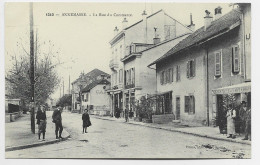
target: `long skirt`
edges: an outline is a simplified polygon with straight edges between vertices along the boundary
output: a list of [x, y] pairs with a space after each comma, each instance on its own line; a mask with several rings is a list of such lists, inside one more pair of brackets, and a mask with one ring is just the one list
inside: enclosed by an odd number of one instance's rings
[[235, 132], [235, 121], [232, 117], [228, 116], [230, 117], [227, 117], [227, 134], [233, 134], [234, 136]]
[[40, 121], [40, 122], [38, 126], [38, 133], [41, 133], [46, 132], [46, 121]]

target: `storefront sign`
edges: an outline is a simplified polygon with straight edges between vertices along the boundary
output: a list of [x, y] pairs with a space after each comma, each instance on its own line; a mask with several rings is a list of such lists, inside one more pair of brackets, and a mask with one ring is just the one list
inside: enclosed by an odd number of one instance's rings
[[227, 88], [225, 88], [213, 90], [211, 91], [215, 94], [225, 94], [238, 93], [242, 93], [251, 92], [251, 86], [245, 86], [243, 87]]

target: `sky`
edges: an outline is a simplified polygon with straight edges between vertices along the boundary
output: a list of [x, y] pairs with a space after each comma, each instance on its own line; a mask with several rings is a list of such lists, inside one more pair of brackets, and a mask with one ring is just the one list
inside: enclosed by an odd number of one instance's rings
[[[109, 41], [114, 37], [113, 31], [116, 25], [121, 32], [123, 16], [113, 16], [115, 14], [130, 14], [131, 16], [126, 17], [128, 21], [128, 26], [142, 19], [141, 13], [146, 10], [149, 15], [161, 9], [180, 22], [186, 25], [190, 24], [190, 13], [192, 13], [193, 21], [197, 29], [204, 25], [205, 10], [209, 10], [213, 15], [215, 7], [222, 6], [222, 15], [232, 10], [228, 3], [169, 3], [109, 3], [33, 3], [34, 13], [34, 29], [38, 31], [39, 40], [44, 41], [50, 41], [55, 44], [55, 49], [59, 50], [60, 60], [65, 63], [57, 68], [57, 72], [64, 82], [64, 94], [68, 93], [70, 76], [70, 83], [77, 79], [81, 72], [87, 73], [93, 69], [97, 68], [105, 72], [110, 73], [109, 64], [111, 53]], [[6, 70], [10, 65], [10, 56], [6, 53], [17, 50], [16, 45], [20, 38], [29, 42], [29, 3], [5, 3], [5, 64]], [[61, 16], [63, 13], [86, 13], [88, 16], [75, 17], [71, 16]], [[60, 94], [60, 88], [57, 89], [51, 98], [59, 98]], [[112, 16], [100, 16], [99, 13], [106, 14], [112, 14]], [[54, 16], [46, 16], [46, 13], [54, 13]], [[29, 50], [29, 44], [24, 46]]]

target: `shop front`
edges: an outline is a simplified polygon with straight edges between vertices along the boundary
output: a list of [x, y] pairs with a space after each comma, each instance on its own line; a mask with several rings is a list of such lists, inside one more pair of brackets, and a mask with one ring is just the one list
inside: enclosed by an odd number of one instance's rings
[[235, 120], [236, 124], [235, 129], [236, 133], [239, 134], [243, 133], [244, 130], [243, 130], [241, 122], [241, 118], [243, 118], [240, 113], [241, 105], [242, 101], [246, 103], [247, 108], [251, 109], [251, 82], [248, 82], [235, 85], [220, 88], [212, 90], [213, 98], [213, 107], [212, 116], [216, 126], [219, 126], [220, 130], [221, 133], [226, 134], [226, 127], [227, 121], [226, 116], [227, 110], [231, 105], [231, 108], [236, 110], [236, 112], [237, 116]]

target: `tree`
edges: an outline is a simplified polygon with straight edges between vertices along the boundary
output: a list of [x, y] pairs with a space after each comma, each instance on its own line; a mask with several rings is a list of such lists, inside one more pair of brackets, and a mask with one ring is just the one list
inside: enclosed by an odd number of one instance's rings
[[59, 99], [56, 105], [59, 106], [63, 107], [67, 106], [71, 106], [72, 102], [72, 95], [71, 94], [67, 94], [65, 95]]
[[[56, 71], [56, 67], [61, 64], [59, 57], [59, 51], [54, 49], [54, 45], [51, 41], [47, 42], [39, 43], [36, 37], [36, 41], [35, 62], [35, 104], [43, 104], [48, 98], [55, 90], [60, 82], [60, 79]], [[31, 88], [30, 87], [30, 68], [29, 54], [23, 44], [22, 40], [19, 41], [21, 42], [17, 42], [17, 51], [10, 54], [7, 51], [7, 55], [10, 55], [12, 58], [11, 63], [11, 67], [6, 73], [5, 79], [10, 87], [9, 89], [11, 94], [10, 98], [19, 98], [24, 100], [27, 105], [30, 101], [31, 94], [30, 93]]]

